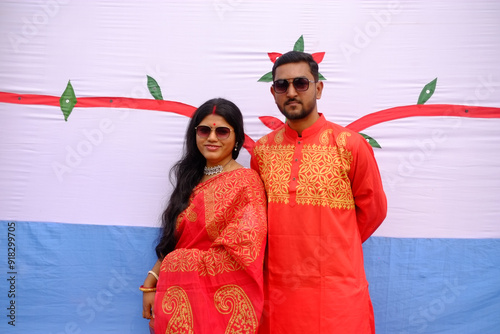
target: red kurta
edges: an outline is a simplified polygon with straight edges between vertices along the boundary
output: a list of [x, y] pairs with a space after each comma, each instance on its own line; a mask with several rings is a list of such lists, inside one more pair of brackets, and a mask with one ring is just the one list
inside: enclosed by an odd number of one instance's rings
[[155, 300], [155, 333], [255, 333], [262, 313], [263, 305], [263, 276], [262, 271], [265, 248], [267, 224], [266, 202], [263, 184], [256, 172], [250, 169], [241, 168], [234, 171], [223, 173], [200, 184], [193, 190], [188, 208], [178, 216], [177, 227], [178, 242], [175, 250], [167, 255], [162, 261]]
[[375, 333], [374, 318], [364, 270], [362, 244], [377, 228], [386, 216], [387, 205], [377, 165], [371, 148], [361, 135], [330, 122], [321, 115], [320, 119], [311, 127], [303, 131], [301, 138], [287, 124], [262, 138], [257, 143], [251, 163], [253, 168], [258, 171], [264, 182], [268, 198], [268, 252], [265, 267], [265, 284], [266, 302], [261, 333], [286, 334], [301, 333], [350, 334]]

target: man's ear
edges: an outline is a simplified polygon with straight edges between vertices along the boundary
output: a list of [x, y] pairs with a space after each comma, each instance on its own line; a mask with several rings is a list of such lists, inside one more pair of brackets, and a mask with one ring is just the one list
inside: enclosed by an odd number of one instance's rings
[[318, 81], [318, 83], [316, 85], [316, 99], [320, 99], [322, 95], [323, 85], [323, 81]]

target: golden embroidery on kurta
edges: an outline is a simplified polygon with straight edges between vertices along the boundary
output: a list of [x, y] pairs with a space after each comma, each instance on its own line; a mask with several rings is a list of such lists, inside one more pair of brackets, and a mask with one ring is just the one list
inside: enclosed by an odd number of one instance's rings
[[268, 135], [266, 135], [262, 137], [258, 140], [258, 143], [263, 144], [267, 143], [268, 139]]
[[217, 309], [221, 314], [231, 314], [231, 316], [225, 331], [226, 334], [237, 333], [255, 333], [258, 325], [257, 317], [253, 306], [250, 300], [242, 288], [236, 285], [225, 285], [217, 290], [214, 296], [214, 302]]
[[354, 209], [354, 200], [352, 194], [350, 182], [348, 177], [349, 167], [351, 160], [351, 153], [346, 151], [342, 148], [333, 146], [311, 145], [304, 145], [302, 152], [302, 162], [299, 170], [296, 199], [298, 204], [327, 206], [331, 208]]
[[[340, 133], [335, 139], [333, 136], [335, 132], [331, 129], [325, 129], [318, 137], [319, 144], [305, 144], [301, 152], [301, 164], [299, 169], [295, 200], [297, 204], [327, 206], [331, 208], [354, 209], [354, 200], [348, 175], [352, 159], [352, 153], [346, 149], [347, 139], [351, 134], [345, 131]], [[289, 189], [292, 161], [295, 151], [295, 145], [260, 145], [254, 148], [254, 153], [257, 157], [260, 172], [265, 184], [269, 202], [289, 204]]]
[[300, 204], [305, 204], [327, 206], [333, 208], [350, 209], [354, 209], [354, 200], [348, 175], [352, 158], [352, 153], [346, 150], [347, 138], [351, 134], [347, 132], [340, 133], [335, 140], [336, 146], [327, 146], [333, 133], [332, 129], [328, 129], [320, 134], [320, 143], [326, 146], [316, 145], [305, 145], [303, 151], [302, 163], [299, 172], [299, 177], [296, 201]]
[[193, 328], [193, 316], [191, 306], [186, 292], [180, 286], [172, 286], [167, 289], [162, 301], [162, 311], [166, 314], [172, 314], [167, 326], [166, 334], [181, 333], [191, 334], [194, 333]]
[[323, 145], [328, 145], [330, 142], [330, 138], [333, 131], [332, 129], [327, 129], [320, 134], [319, 139], [320, 143]]
[[282, 129], [277, 132], [274, 138], [275, 145], [276, 144], [281, 144], [283, 142], [285, 129], [284, 126]]
[[352, 135], [348, 132], [343, 132], [339, 134], [336, 139], [337, 146], [344, 148], [347, 144], [347, 137], [351, 136]]
[[283, 145], [275, 146], [264, 145], [254, 148], [254, 154], [259, 157], [258, 162], [260, 173], [264, 181], [269, 202], [285, 203], [285, 204], [289, 203], [289, 185], [291, 174], [292, 164], [292, 160], [294, 153], [294, 146], [290, 145]]

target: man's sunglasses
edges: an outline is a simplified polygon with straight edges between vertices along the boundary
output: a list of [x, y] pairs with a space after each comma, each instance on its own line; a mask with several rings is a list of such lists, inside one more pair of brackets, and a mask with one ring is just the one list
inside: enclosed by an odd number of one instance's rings
[[[196, 127], [195, 126], [196, 133], [199, 137], [204, 138], [208, 138], [212, 132], [212, 128], [208, 126], [204, 125], [200, 125]], [[232, 130], [231, 129], [227, 127], [222, 126], [220, 127], [216, 127], [214, 130], [217, 138], [220, 139], [227, 139], [229, 136]]]
[[287, 92], [290, 82], [293, 84], [294, 88], [297, 92], [307, 91], [309, 87], [309, 83], [312, 82], [316, 82], [303, 77], [297, 77], [299, 78], [289, 79], [280, 79], [273, 82], [274, 91], [278, 94], [281, 94]]

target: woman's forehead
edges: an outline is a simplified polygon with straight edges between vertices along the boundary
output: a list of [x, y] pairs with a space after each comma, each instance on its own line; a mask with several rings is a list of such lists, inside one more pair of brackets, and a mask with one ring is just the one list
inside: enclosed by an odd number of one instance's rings
[[208, 114], [205, 118], [204, 117], [200, 123], [201, 125], [216, 126], [226, 126], [231, 127], [229, 123], [225, 120], [225, 118], [219, 115]]

